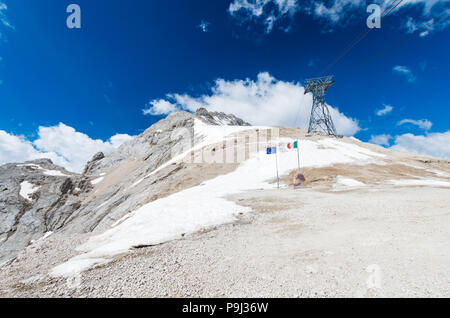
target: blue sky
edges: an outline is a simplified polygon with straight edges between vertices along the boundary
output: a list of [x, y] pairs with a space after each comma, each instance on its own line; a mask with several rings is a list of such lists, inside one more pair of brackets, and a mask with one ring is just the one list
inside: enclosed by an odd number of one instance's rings
[[[110, 152], [129, 136], [138, 134], [172, 110], [181, 109], [193, 110], [200, 106], [241, 115], [251, 123], [270, 125], [305, 125], [309, 99], [299, 97], [304, 79], [317, 76], [362, 32], [366, 31], [367, 5], [371, 3], [387, 4], [392, 1], [333, 0], [327, 1], [266, 0], [178, 0], [158, 1], [136, 0], [70, 0], [0, 0], [0, 163], [30, 159], [46, 156], [73, 170], [79, 170], [87, 156], [98, 150]], [[327, 102], [341, 113], [336, 113], [339, 129], [345, 134], [391, 147], [450, 158], [450, 119], [448, 77], [450, 70], [449, 17], [424, 29], [419, 26], [440, 16], [450, 8], [449, 0], [404, 0], [392, 14], [382, 20], [382, 27], [371, 32], [334, 66], [325, 73], [335, 75], [336, 84], [328, 91]], [[81, 7], [81, 29], [69, 29], [66, 25], [66, 7], [73, 2]], [[82, 157], [74, 155], [84, 143], [90, 143], [89, 151]], [[392, 43], [397, 44], [392, 50], [385, 51]]]

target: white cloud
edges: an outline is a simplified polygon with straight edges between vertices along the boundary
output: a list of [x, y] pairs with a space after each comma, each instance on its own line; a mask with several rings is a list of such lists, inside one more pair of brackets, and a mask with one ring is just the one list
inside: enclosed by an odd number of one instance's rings
[[49, 158], [55, 163], [59, 165], [64, 166], [69, 163], [55, 153], [47, 152], [41, 152], [37, 150], [29, 140], [22, 136], [16, 136], [8, 133], [0, 129], [0, 164], [11, 162], [21, 162], [25, 161], [45, 158]]
[[78, 132], [73, 128], [61, 123], [57, 126], [47, 127], [39, 127], [38, 136], [37, 140], [31, 141], [22, 136], [15, 136], [0, 129], [0, 164], [11, 162], [21, 162], [43, 158], [49, 158], [56, 164], [62, 166], [70, 171], [81, 173], [87, 161], [91, 159], [94, 154], [101, 151], [108, 154], [115, 150], [124, 142], [129, 140], [133, 137], [122, 133], [111, 137], [109, 141], [94, 140], [85, 134]]
[[209, 28], [210, 24], [208, 21], [204, 20], [203, 19], [198, 27], [203, 31], [201, 32], [209, 32]]
[[405, 24], [405, 28], [407, 32], [408, 33], [412, 33], [416, 32], [419, 28], [418, 22], [415, 21], [412, 17], [408, 17], [408, 18]]
[[395, 144], [392, 149], [420, 154], [429, 155], [434, 157], [450, 159], [450, 131], [442, 133], [433, 133], [425, 135], [420, 135], [406, 134], [395, 137]]
[[289, 21], [289, 25], [282, 28], [286, 31], [288, 31], [294, 15], [300, 10], [300, 7], [297, 0], [234, 0], [230, 5], [228, 10], [231, 15], [242, 22], [253, 21], [261, 23], [265, 26], [265, 32], [270, 33], [276, 24], [282, 20], [286, 19]]
[[336, 0], [332, 1], [329, 1], [329, 7], [323, 2], [315, 2], [314, 5], [315, 6], [313, 11], [315, 16], [320, 18], [324, 18], [326, 20], [331, 24], [335, 24], [342, 20], [346, 16], [347, 16], [350, 11], [360, 7], [367, 2], [366, 1], [360, 0]]
[[133, 136], [131, 136], [127, 134], [116, 134], [110, 138], [109, 142], [111, 145], [113, 149], [113, 150], [118, 148], [124, 143], [133, 139]]
[[[394, 3], [390, 0], [374, 0], [370, 2], [362, 0], [325, 0], [311, 1], [303, 0], [299, 1], [295, 0], [234, 0], [230, 5], [228, 10], [230, 14], [240, 22], [246, 22], [251, 21], [264, 24], [266, 33], [270, 33], [273, 29], [275, 24], [283, 20], [289, 21], [289, 26], [284, 31], [288, 31], [296, 13], [301, 12], [306, 15], [310, 15], [317, 19], [323, 21], [330, 27], [347, 25], [354, 17], [369, 16], [366, 10], [367, 5], [373, 3], [380, 4], [383, 13], [385, 9], [390, 9]], [[438, 17], [442, 10], [450, 0], [403, 0], [390, 14], [398, 14], [404, 8], [416, 7], [423, 8], [421, 14], [417, 17], [417, 21], [409, 18], [402, 27], [411, 33], [423, 27], [424, 23], [434, 21], [429, 19]], [[425, 28], [420, 34], [421, 37], [428, 35], [432, 30], [437, 29], [442, 30], [450, 25], [450, 21], [439, 23], [439, 26], [433, 25], [429, 29]]]
[[[411, 17], [408, 17], [404, 26], [404, 29], [409, 33], [413, 33], [417, 31], [422, 31], [418, 33], [420, 37], [426, 37], [431, 33], [438, 30], [440, 31], [446, 29], [450, 24], [450, 22], [443, 13], [445, 13], [445, 10], [439, 10], [439, 13], [433, 15], [430, 10], [437, 4], [444, 4], [450, 2], [450, 0], [432, 0], [423, 3], [424, 7], [423, 14], [415, 19]], [[417, 3], [421, 3], [423, 1], [417, 1]], [[448, 15], [448, 9], [447, 12]]]
[[428, 130], [432, 128], [433, 123], [426, 119], [420, 120], [404, 119], [400, 121], [397, 125], [412, 124], [417, 126], [421, 129]]
[[407, 79], [407, 81], [411, 83], [415, 82], [416, 78], [416, 77], [408, 67], [406, 66], [405, 66], [398, 65], [393, 67], [393, 72], [403, 76]]
[[390, 145], [390, 141], [392, 138], [392, 136], [391, 135], [383, 134], [381, 135], [372, 135], [370, 140], [368, 141], [371, 143], [378, 144], [376, 145], [388, 146]]
[[392, 112], [394, 108], [393, 107], [389, 105], [383, 104], [384, 107], [383, 108], [376, 111], [376, 115], [379, 116], [384, 116]]
[[148, 108], [143, 110], [144, 115], [163, 115], [168, 114], [172, 112], [174, 112], [178, 110], [177, 106], [167, 101], [162, 99], [157, 99], [159, 100], [154, 100], [148, 103]]
[[8, 7], [5, 2], [0, 2], [0, 25], [10, 29], [12, 29], [14, 30], [15, 28], [11, 23], [6, 15], [6, 11], [8, 11]]
[[399, 5], [400, 9], [402, 7], [406, 7], [410, 6], [419, 5], [423, 6], [423, 15], [427, 15], [430, 14], [432, 9], [436, 6], [450, 2], [450, 0], [403, 0], [403, 2]]
[[[359, 12], [359, 14], [368, 15], [365, 9], [368, 4], [375, 3], [380, 5], [383, 13], [387, 9], [386, 13], [397, 3], [390, 0], [374, 0], [370, 2], [362, 0], [326, 0], [324, 1], [313, 1], [314, 7], [313, 13], [318, 17], [326, 19], [331, 24], [335, 24], [340, 23], [344, 20]], [[419, 6], [423, 7], [422, 13], [422, 17], [430, 17], [432, 14], [432, 9], [438, 6], [449, 2], [450, 0], [404, 0], [391, 12], [394, 14], [400, 12], [402, 8], [415, 6]], [[406, 25], [407, 26], [412, 27], [413, 19], [408, 19]], [[308, 6], [307, 2], [304, 6]]]
[[[303, 128], [308, 128], [312, 103], [312, 94], [304, 95], [304, 88], [300, 83], [279, 81], [266, 72], [258, 74], [256, 82], [250, 79], [229, 81], [219, 79], [215, 81], [211, 94], [198, 97], [193, 97], [188, 95], [172, 94], [167, 95], [167, 100], [157, 100], [150, 103], [150, 107], [143, 112], [147, 114], [161, 114], [162, 109], [167, 110], [167, 114], [178, 109], [193, 111], [203, 107], [211, 111], [218, 111], [233, 114], [255, 125], [279, 126], [291, 126], [298, 125]], [[337, 109], [330, 107], [330, 111], [339, 134], [351, 136], [357, 133], [360, 129], [357, 120], [347, 117]], [[297, 123], [295, 123], [297, 114], [299, 114]]]

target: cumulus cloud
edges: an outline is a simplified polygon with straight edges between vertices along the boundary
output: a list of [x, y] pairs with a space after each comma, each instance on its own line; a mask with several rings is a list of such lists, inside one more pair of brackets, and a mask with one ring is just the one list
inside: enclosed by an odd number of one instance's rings
[[393, 111], [394, 108], [393, 107], [389, 105], [383, 104], [383, 108], [376, 111], [376, 115], [379, 116], [385, 116]]
[[[172, 112], [174, 112], [178, 110], [177, 106], [163, 99], [157, 99], [148, 103], [147, 108], [143, 110], [144, 115], [155, 115], [155, 116], [168, 114]], [[168, 95], [168, 98], [170, 98], [170, 95]]]
[[0, 129], [0, 164], [11, 162], [21, 162], [25, 161], [45, 158], [49, 158], [55, 163], [62, 166], [66, 166], [68, 163], [65, 159], [53, 152], [43, 152], [39, 151], [34, 147], [33, 143], [22, 136], [16, 136], [8, 133]]
[[392, 138], [392, 136], [387, 134], [382, 134], [380, 135], [372, 135], [370, 140], [368, 141], [371, 143], [372, 143], [383, 146], [388, 146], [390, 145], [390, 141]]
[[424, 135], [418, 135], [408, 134], [400, 135], [395, 138], [395, 144], [392, 149], [420, 154], [429, 155], [435, 157], [449, 159], [450, 161], [450, 131], [442, 133], [432, 133]]
[[[167, 114], [176, 110], [183, 110], [194, 111], [202, 107], [212, 111], [231, 113], [255, 125], [279, 126], [291, 126], [298, 125], [303, 128], [308, 128], [312, 104], [312, 94], [304, 94], [304, 87], [299, 83], [277, 80], [266, 72], [258, 74], [256, 81], [250, 79], [229, 81], [222, 79], [216, 80], [210, 94], [195, 97], [185, 94], [168, 94], [166, 100], [156, 100], [149, 103], [149, 108], [143, 111], [147, 114], [161, 114], [164, 109]], [[360, 129], [357, 120], [347, 117], [336, 108], [329, 106], [338, 133], [349, 136], [356, 134]]]
[[393, 72], [402, 76], [404, 76], [407, 80], [407, 81], [411, 83], [415, 82], [416, 78], [416, 77], [408, 67], [406, 66], [405, 66], [398, 65], [393, 67]]
[[407, 119], [403, 119], [396, 125], [400, 125], [409, 124], [415, 125], [424, 130], [428, 130], [432, 128], [433, 123], [426, 119], [418, 120]]
[[98, 140], [91, 139], [88, 135], [78, 132], [73, 128], [62, 123], [57, 126], [47, 127], [39, 127], [37, 140], [31, 141], [24, 137], [10, 134], [0, 129], [0, 164], [11, 162], [21, 162], [44, 158], [49, 158], [55, 163], [73, 172], [82, 172], [83, 168], [87, 161], [91, 159], [94, 154], [101, 151], [108, 154], [115, 150], [123, 143], [134, 137], [124, 134], [118, 134], [112, 137], [107, 141]]
[[265, 32], [270, 33], [276, 24], [284, 20], [288, 22], [287, 27], [285, 24], [283, 28], [287, 32], [290, 28], [290, 24], [294, 16], [300, 9], [300, 7], [297, 0], [234, 0], [230, 5], [228, 10], [231, 15], [242, 22], [254, 21], [263, 24], [265, 27]]

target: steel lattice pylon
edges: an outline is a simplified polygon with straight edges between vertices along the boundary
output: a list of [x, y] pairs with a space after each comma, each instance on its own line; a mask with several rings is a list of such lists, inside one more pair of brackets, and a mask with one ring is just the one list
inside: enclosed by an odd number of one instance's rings
[[311, 79], [306, 80], [306, 85], [305, 94], [311, 92], [313, 95], [313, 104], [311, 112], [311, 116], [309, 126], [308, 133], [315, 131], [322, 131], [328, 134], [328, 135], [337, 137], [336, 129], [334, 124], [328, 107], [325, 102], [325, 94], [329, 87], [334, 83], [333, 76], [326, 76], [328, 77], [323, 77]]

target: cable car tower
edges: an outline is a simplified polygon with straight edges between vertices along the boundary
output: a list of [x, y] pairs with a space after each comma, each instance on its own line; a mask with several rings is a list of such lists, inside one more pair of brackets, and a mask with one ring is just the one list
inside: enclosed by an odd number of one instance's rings
[[312, 107], [308, 133], [315, 131], [322, 131], [326, 133], [330, 136], [338, 137], [335, 126], [331, 117], [329, 109], [325, 102], [325, 94], [329, 87], [335, 83], [333, 80], [333, 76], [324, 77], [309, 79], [306, 80], [306, 85], [305, 94], [311, 92], [313, 95], [313, 105]]

